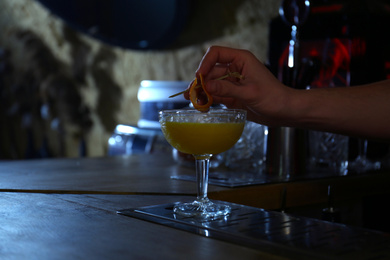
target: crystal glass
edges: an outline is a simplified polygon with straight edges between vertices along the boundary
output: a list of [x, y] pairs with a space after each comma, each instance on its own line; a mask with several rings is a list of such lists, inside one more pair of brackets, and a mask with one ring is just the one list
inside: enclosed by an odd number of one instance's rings
[[342, 135], [327, 132], [315, 131], [309, 131], [309, 158], [310, 156], [309, 169], [315, 172], [319, 171], [323, 171], [329, 173], [333, 173], [339, 175], [346, 175], [348, 172], [348, 167], [349, 137]]
[[193, 109], [183, 109], [179, 110], [163, 110], [159, 112], [159, 120], [163, 134], [169, 143], [180, 152], [193, 155], [195, 159], [197, 187], [197, 197], [195, 201], [188, 203], [176, 203], [173, 211], [178, 214], [191, 217], [214, 218], [230, 214], [230, 208], [226, 205], [210, 201], [207, 195], [209, 170], [210, 159], [213, 154], [218, 154], [227, 150], [233, 146], [239, 139], [245, 126], [246, 114], [246, 110], [228, 109], [211, 109], [206, 114]]
[[[224, 165], [229, 169], [235, 170], [239, 170], [243, 173], [262, 173], [265, 168], [266, 161], [267, 143], [268, 127], [251, 121], [247, 121], [246, 123], [241, 137], [238, 141], [233, 147], [223, 154], [224, 160]], [[237, 174], [234, 175], [238, 177]]]
[[367, 156], [367, 152], [368, 140], [364, 139], [359, 139], [358, 142], [358, 155], [355, 160], [351, 162], [351, 166], [350, 166], [353, 171], [357, 173], [363, 173], [372, 170], [379, 170], [382, 164], [378, 161], [374, 161], [370, 160]]

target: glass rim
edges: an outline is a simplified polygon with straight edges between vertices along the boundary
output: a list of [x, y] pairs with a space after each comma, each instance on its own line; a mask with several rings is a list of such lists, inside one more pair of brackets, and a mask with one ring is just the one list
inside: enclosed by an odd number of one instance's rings
[[[200, 111], [194, 108], [184, 108], [182, 109], [165, 109], [159, 110], [159, 114], [161, 115], [162, 113], [167, 114], [191, 114], [195, 113], [204, 114], [211, 114], [216, 115], [220, 114], [223, 115], [230, 114], [227, 112], [230, 112], [232, 114], [247, 114], [247, 111], [243, 109], [239, 109], [219, 108], [210, 108], [210, 109], [209, 112], [203, 112]], [[211, 113], [208, 113], [210, 112], [211, 110]]]

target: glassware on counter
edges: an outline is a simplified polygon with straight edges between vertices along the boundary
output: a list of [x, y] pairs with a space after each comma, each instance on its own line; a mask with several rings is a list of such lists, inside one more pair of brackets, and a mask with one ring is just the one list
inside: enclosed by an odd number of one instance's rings
[[355, 160], [350, 163], [350, 170], [356, 173], [363, 173], [372, 170], [379, 170], [381, 167], [381, 163], [378, 161], [374, 161], [370, 160], [367, 156], [367, 151], [368, 141], [365, 139], [359, 139], [358, 142], [358, 155], [355, 159]]
[[259, 124], [249, 121], [247, 121], [245, 126], [243, 132], [242, 136], [234, 146], [223, 154], [224, 161], [224, 165], [229, 169], [238, 169], [243, 172], [260, 173], [264, 170], [266, 161], [267, 139], [268, 131], [268, 127], [264, 125]]
[[349, 137], [342, 135], [327, 132], [315, 131], [309, 131], [309, 169], [311, 172], [326, 171], [333, 174], [342, 175], [346, 175], [348, 172], [348, 163], [349, 141]]
[[188, 203], [176, 203], [173, 211], [178, 214], [191, 217], [212, 218], [216, 218], [230, 214], [230, 207], [226, 205], [210, 201], [207, 195], [209, 171], [210, 159], [213, 154], [219, 154], [231, 148], [239, 139], [244, 129], [246, 118], [246, 111], [242, 110], [228, 109], [211, 109], [206, 114], [193, 109], [183, 109], [181, 110], [164, 110], [159, 112], [159, 120], [163, 134], [169, 143], [180, 152], [193, 155], [195, 159], [197, 187], [197, 197], [195, 201]]

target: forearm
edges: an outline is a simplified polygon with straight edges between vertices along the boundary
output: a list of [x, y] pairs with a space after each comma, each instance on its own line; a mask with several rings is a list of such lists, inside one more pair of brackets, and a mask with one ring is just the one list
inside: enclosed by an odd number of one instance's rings
[[296, 90], [286, 108], [286, 111], [291, 111], [288, 122], [291, 126], [308, 128], [339, 133], [361, 137], [390, 139], [390, 81], [384, 81], [376, 83], [362, 86], [352, 87], [344, 87], [324, 89]]

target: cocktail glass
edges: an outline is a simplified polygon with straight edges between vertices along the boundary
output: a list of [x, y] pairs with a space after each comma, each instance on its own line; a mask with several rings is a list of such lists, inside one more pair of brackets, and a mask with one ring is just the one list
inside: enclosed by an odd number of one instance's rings
[[185, 153], [193, 155], [195, 159], [197, 187], [197, 198], [193, 202], [187, 203], [177, 203], [174, 207], [174, 212], [178, 214], [190, 217], [215, 218], [230, 214], [230, 206], [220, 203], [211, 201], [207, 196], [210, 159], [212, 155], [221, 153], [232, 147], [240, 139], [246, 120], [246, 111], [237, 109], [211, 109], [206, 113], [193, 109], [181, 109], [179, 110], [163, 110], [159, 112], [159, 120], [163, 134], [169, 143], [179, 151]]

